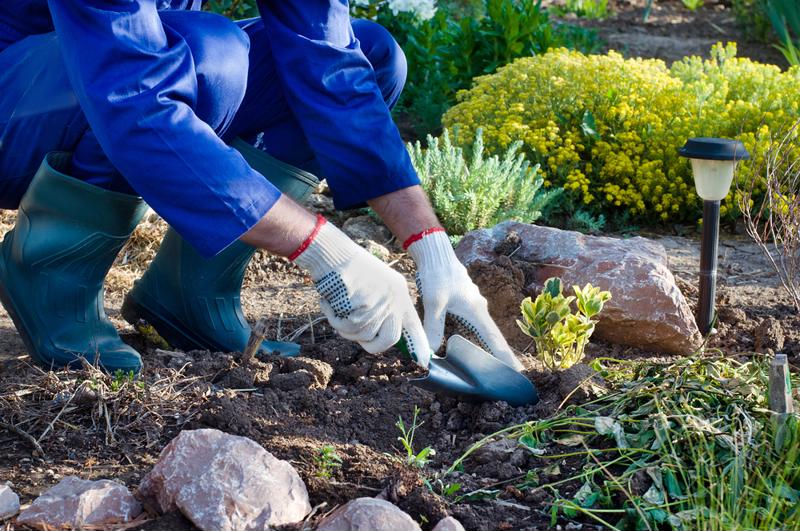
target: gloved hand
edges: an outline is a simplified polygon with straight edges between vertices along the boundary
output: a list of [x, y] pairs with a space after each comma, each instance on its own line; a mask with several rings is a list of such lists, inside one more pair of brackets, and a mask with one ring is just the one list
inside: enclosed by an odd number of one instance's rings
[[316, 228], [300, 248], [288, 258], [309, 272], [321, 297], [322, 311], [330, 323], [342, 337], [357, 342], [370, 353], [382, 352], [395, 345], [403, 335], [409, 353], [418, 364], [427, 368], [432, 353], [424, 329], [410, 297], [405, 278], [355, 243], [337, 228], [319, 216]]
[[487, 302], [469, 276], [465, 267], [457, 258], [447, 235], [442, 229], [429, 229], [408, 239], [404, 244], [417, 266], [417, 285], [421, 295], [424, 309], [424, 327], [430, 346], [436, 351], [443, 341], [445, 318], [448, 313], [478, 338], [483, 347], [499, 359], [517, 370], [521, 370], [523, 366], [516, 357], [507, 342], [489, 314]]

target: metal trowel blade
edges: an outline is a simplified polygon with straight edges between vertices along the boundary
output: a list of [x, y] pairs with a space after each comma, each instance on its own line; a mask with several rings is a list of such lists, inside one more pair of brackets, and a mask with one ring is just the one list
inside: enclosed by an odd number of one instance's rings
[[447, 341], [445, 357], [432, 356], [429, 366], [429, 373], [423, 378], [413, 379], [412, 383], [422, 388], [433, 392], [446, 394], [473, 401], [504, 401], [513, 406], [518, 406], [537, 403], [538, 394], [533, 384], [523, 375], [460, 335], [453, 335]]

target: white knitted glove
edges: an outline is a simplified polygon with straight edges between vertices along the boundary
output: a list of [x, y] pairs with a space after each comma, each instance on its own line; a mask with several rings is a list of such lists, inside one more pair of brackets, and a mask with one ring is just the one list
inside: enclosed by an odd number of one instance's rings
[[321, 308], [330, 323], [342, 337], [357, 342], [370, 353], [382, 352], [393, 346], [403, 337], [410, 355], [420, 366], [427, 367], [431, 356], [431, 352], [422, 324], [411, 300], [405, 278], [355, 243], [337, 228], [320, 217], [313, 233], [299, 249], [289, 258], [308, 271], [321, 297]]
[[424, 327], [430, 346], [437, 351], [443, 340], [446, 314], [452, 316], [479, 340], [483, 347], [503, 362], [518, 370], [523, 368], [495, 323], [489, 314], [487, 302], [469, 276], [466, 269], [456, 256], [448, 237], [444, 231], [433, 229], [411, 238], [407, 247], [417, 266], [417, 285], [421, 295], [424, 309]]

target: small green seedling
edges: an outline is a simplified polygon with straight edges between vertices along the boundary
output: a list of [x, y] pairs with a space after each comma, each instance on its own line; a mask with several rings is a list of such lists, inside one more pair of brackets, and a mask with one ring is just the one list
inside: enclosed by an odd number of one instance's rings
[[406, 452], [406, 463], [421, 468], [425, 466], [435, 454], [435, 450], [430, 447], [423, 448], [419, 453], [415, 453], [413, 446], [413, 440], [415, 435], [416, 429], [422, 425], [422, 422], [418, 422], [419, 407], [415, 406], [411, 425], [407, 427], [401, 416], [395, 424], [402, 434], [398, 439], [403, 446]]
[[[594, 331], [596, 322], [593, 318], [601, 312], [605, 303], [611, 299], [611, 293], [588, 284], [583, 289], [573, 285], [575, 296], [564, 297], [561, 279], [551, 278], [545, 282], [544, 290], [534, 301], [529, 297], [524, 300], [521, 305], [523, 320], [516, 322], [524, 333], [533, 338], [538, 355], [548, 369], [557, 370], [569, 368], [583, 359], [586, 345]], [[577, 312], [573, 313], [572, 302], [576, 302]]]
[[318, 455], [314, 457], [314, 462], [316, 467], [316, 471], [315, 475], [320, 478], [327, 479], [332, 477], [333, 471], [342, 465], [342, 458], [336, 453], [334, 445], [327, 445], [320, 448]]
[[113, 392], [117, 392], [121, 390], [125, 383], [133, 383], [136, 374], [132, 371], [124, 371], [119, 369], [114, 373], [111, 385], [111, 389]]

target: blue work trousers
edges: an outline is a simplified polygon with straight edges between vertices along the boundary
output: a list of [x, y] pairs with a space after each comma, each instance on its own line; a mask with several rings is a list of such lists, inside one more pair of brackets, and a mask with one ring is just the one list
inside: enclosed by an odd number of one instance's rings
[[[159, 15], [163, 24], [182, 36], [191, 50], [197, 79], [197, 97], [193, 107], [194, 113], [224, 140], [240, 137], [257, 145], [278, 159], [314, 173], [319, 173], [316, 156], [288, 105], [276, 68], [271, 45], [261, 18], [232, 23], [220, 16], [200, 11], [161, 11]], [[88, 124], [70, 84], [56, 33], [30, 36], [0, 52], [0, 208], [15, 209], [46, 153], [55, 150], [73, 151], [71, 175], [102, 188], [132, 194], [138, 193], [114, 167], [104, 153]], [[384, 28], [370, 21], [353, 20], [352, 27], [361, 49], [373, 68], [381, 94], [390, 108], [397, 102], [406, 79], [405, 57], [396, 42]], [[159, 167], [152, 167], [152, 180], [159, 180]], [[191, 176], [186, 175], [186, 187], [193, 187]], [[208, 227], [214, 227], [214, 219], [208, 219]], [[206, 194], [215, 194], [214, 189], [208, 189]], [[219, 186], [226, 186], [223, 176]], [[202, 159], [195, 162], [202, 167]]]

